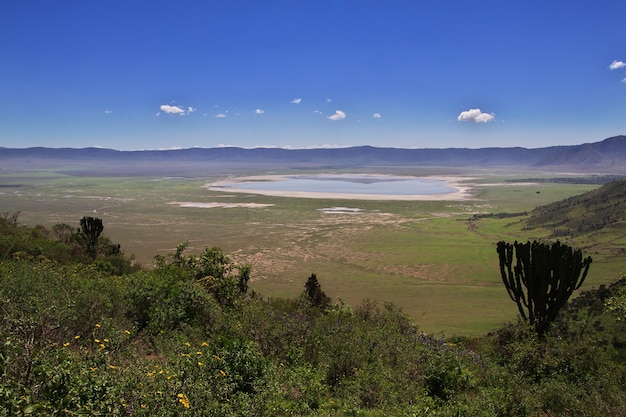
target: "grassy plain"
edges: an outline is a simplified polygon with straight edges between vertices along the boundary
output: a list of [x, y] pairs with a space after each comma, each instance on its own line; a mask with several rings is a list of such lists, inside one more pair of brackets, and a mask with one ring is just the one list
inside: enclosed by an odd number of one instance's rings
[[[523, 230], [522, 217], [488, 218], [467, 222], [474, 213], [518, 213], [593, 189], [594, 185], [538, 183], [504, 183], [506, 178], [527, 178], [529, 173], [512, 175], [470, 174], [474, 190], [472, 199], [459, 201], [367, 201], [278, 197], [206, 190], [205, 184], [224, 177], [212, 173], [191, 177], [127, 177], [97, 176], [86, 171], [80, 175], [67, 175], [58, 171], [24, 172], [0, 172], [0, 212], [21, 211], [19, 221], [27, 225], [66, 223], [77, 226], [80, 218], [87, 215], [103, 218], [104, 233], [128, 254], [134, 254], [142, 265], [150, 268], [154, 255], [171, 253], [179, 242], [189, 241], [192, 253], [208, 246], [220, 246], [235, 262], [252, 264], [251, 288], [267, 296], [297, 297], [310, 273], [316, 273], [324, 291], [335, 300], [340, 298], [354, 305], [367, 298], [391, 301], [410, 314], [421, 329], [450, 336], [484, 333], [516, 318], [516, 306], [508, 298], [499, 276], [495, 243], [500, 240], [523, 240], [546, 237], [550, 231]], [[626, 245], [625, 240], [588, 237], [584, 240], [564, 242], [582, 249], [595, 258], [585, 289], [612, 282], [626, 269], [626, 261], [616, 253]], [[325, 213], [322, 209], [334, 207], [360, 208], [357, 214]], [[182, 207], [175, 202], [214, 203], [211, 207]], [[244, 205], [250, 203], [261, 205], [253, 208]], [[427, 172], [412, 172], [423, 176]]]

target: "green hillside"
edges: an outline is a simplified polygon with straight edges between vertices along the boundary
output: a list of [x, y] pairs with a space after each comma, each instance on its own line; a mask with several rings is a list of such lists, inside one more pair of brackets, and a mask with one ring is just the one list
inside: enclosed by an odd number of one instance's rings
[[564, 237], [571, 237], [586, 234], [593, 233], [613, 236], [617, 238], [626, 236], [626, 179], [609, 182], [595, 190], [539, 207], [532, 211], [527, 222], [527, 229], [542, 228], [551, 230], [551, 237], [555, 238]]

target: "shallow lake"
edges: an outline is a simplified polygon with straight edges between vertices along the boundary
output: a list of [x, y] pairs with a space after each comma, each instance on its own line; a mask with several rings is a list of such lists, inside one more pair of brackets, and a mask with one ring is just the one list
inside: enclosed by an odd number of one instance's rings
[[364, 175], [325, 175], [308, 175], [278, 176], [274, 179], [268, 180], [233, 182], [227, 188], [235, 189], [265, 191], [296, 192], [355, 194], [394, 195], [420, 195], [443, 194], [455, 192], [455, 188], [450, 187], [445, 180], [415, 177]]

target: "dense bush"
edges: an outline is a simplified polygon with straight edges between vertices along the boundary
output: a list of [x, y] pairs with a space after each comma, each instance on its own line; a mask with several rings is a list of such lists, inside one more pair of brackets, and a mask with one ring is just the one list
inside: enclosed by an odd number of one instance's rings
[[65, 264], [79, 263], [84, 264], [94, 264], [103, 272], [109, 275], [120, 275], [132, 273], [141, 269], [140, 265], [136, 263], [133, 256], [128, 257], [122, 252], [120, 244], [114, 244], [107, 236], [101, 236], [87, 244], [87, 240], [80, 229], [75, 229], [64, 223], [57, 224], [50, 230], [40, 225], [30, 228], [17, 225], [17, 220], [19, 213], [5, 213], [0, 216], [0, 260], [16, 259], [30, 261], [46, 261], [50, 260]]
[[626, 416], [624, 350], [625, 324], [607, 301], [623, 295], [623, 284], [581, 295], [581, 301], [572, 303], [542, 339], [524, 323], [510, 324], [484, 337], [448, 339], [425, 334], [397, 307], [368, 300], [355, 307], [330, 301], [319, 306], [311, 301], [303, 278], [303, 295], [295, 299], [266, 298], [243, 290], [240, 270], [219, 249], [211, 248], [198, 255], [183, 255], [184, 244], [174, 254], [160, 259], [155, 270], [112, 275], [96, 262], [63, 264], [44, 254], [43, 258], [11, 256], [0, 264], [0, 415], [290, 416], [376, 416], [399, 415], [426, 416]]

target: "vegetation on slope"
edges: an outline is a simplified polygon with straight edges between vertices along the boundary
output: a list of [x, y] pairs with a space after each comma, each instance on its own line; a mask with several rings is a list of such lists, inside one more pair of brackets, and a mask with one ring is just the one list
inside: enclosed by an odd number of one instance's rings
[[542, 227], [552, 231], [552, 237], [565, 237], [592, 232], [598, 232], [610, 226], [612, 231], [623, 235], [626, 230], [626, 179], [610, 182], [595, 190], [547, 205], [539, 207], [532, 211], [527, 222], [527, 229]]
[[[198, 255], [184, 255], [184, 243], [172, 255], [159, 258], [153, 271], [108, 268], [110, 254], [101, 250], [93, 260], [78, 243], [64, 243], [48, 239], [46, 229], [20, 227], [6, 218], [0, 222], [0, 336], [4, 342], [0, 347], [0, 415], [51, 415], [330, 416], [337, 415], [372, 416], [395, 415], [436, 416], [615, 416], [626, 415], [625, 323], [619, 306], [625, 291], [624, 282], [584, 294], [568, 308], [542, 339], [524, 323], [511, 324], [483, 337], [448, 340], [425, 334], [393, 305], [366, 301], [354, 307], [328, 300], [321, 289], [324, 280], [312, 274], [298, 299], [272, 299], [245, 290], [250, 267], [235, 265], [217, 248], [211, 248]], [[132, 261], [118, 255], [130, 269]]]

